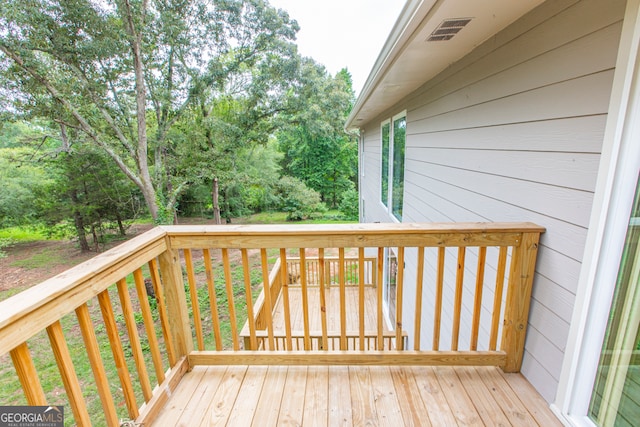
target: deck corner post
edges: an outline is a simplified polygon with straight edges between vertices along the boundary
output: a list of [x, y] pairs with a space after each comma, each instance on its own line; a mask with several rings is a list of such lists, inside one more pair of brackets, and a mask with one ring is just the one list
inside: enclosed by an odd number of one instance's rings
[[170, 239], [167, 238], [167, 250], [158, 256], [160, 270], [165, 288], [165, 294], [170, 330], [169, 332], [175, 349], [177, 358], [184, 356], [188, 356], [193, 350], [194, 346], [187, 304], [179, 252], [171, 247]]
[[521, 368], [523, 359], [533, 281], [540, 236], [539, 232], [523, 233], [520, 245], [514, 245], [508, 281], [508, 286], [501, 345], [501, 350], [506, 353], [506, 360], [502, 370], [506, 372], [519, 372]]

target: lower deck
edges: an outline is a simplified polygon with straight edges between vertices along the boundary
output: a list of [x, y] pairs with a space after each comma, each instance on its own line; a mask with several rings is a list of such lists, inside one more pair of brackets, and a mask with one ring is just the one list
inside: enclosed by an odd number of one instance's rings
[[185, 374], [177, 388], [159, 414], [152, 426], [279, 426], [283, 425], [326, 426], [357, 426], [361, 425], [420, 426], [489, 425], [546, 426], [561, 425], [544, 400], [521, 374], [505, 374], [497, 367], [393, 366], [197, 366], [190, 372]]

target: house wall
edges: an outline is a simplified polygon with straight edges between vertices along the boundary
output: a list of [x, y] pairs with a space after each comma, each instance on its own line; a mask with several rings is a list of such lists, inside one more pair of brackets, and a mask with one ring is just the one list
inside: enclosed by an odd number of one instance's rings
[[[562, 0], [546, 2], [477, 48], [417, 91], [363, 128], [361, 164], [362, 180], [363, 222], [389, 222], [392, 218], [380, 201], [380, 122], [404, 110], [408, 111], [403, 222], [494, 221], [531, 221], [547, 228], [541, 240], [522, 372], [550, 403], [555, 396], [571, 318], [595, 186], [625, 4], [624, 0]], [[403, 325], [411, 330], [414, 304], [413, 294], [416, 258], [408, 252]], [[472, 294], [465, 292], [463, 322], [470, 322]], [[469, 251], [466, 281], [474, 283], [474, 252]], [[455, 255], [452, 251], [445, 262], [451, 277], [455, 272]], [[421, 341], [429, 344], [433, 332], [423, 326]], [[445, 292], [445, 304], [452, 304], [453, 288]], [[434, 272], [433, 257], [428, 257], [426, 272]], [[488, 289], [484, 301], [492, 301], [492, 290]], [[425, 322], [433, 315], [428, 309], [424, 314]], [[487, 283], [495, 269], [489, 267]], [[434, 293], [427, 289], [424, 301]]]

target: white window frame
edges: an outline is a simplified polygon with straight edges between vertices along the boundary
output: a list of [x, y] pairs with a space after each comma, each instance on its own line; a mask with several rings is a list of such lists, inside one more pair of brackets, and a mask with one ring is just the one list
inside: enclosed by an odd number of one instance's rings
[[[393, 182], [394, 160], [393, 156], [394, 150], [394, 144], [393, 123], [399, 119], [404, 118], [407, 124], [407, 112], [405, 110], [381, 122], [380, 127], [380, 178], [378, 195], [380, 204], [387, 212], [390, 218], [393, 222], [400, 223], [401, 221], [397, 218], [393, 212], [393, 201], [392, 197], [393, 191]], [[386, 206], [381, 199], [382, 191], [382, 164], [383, 154], [382, 129], [387, 123], [389, 127], [388, 168], [387, 173], [387, 203]], [[407, 142], [406, 131], [405, 132], [405, 154], [406, 152], [406, 146]], [[406, 172], [406, 154], [405, 156], [405, 162], [402, 162]], [[403, 197], [403, 206], [404, 204], [404, 195]]]
[[568, 340], [556, 398], [552, 408], [565, 424], [573, 426], [596, 426], [588, 416], [588, 412], [604, 337], [610, 311], [623, 249], [640, 167], [640, 102], [640, 57], [640, 0], [628, 0], [615, 73], [593, 206]]

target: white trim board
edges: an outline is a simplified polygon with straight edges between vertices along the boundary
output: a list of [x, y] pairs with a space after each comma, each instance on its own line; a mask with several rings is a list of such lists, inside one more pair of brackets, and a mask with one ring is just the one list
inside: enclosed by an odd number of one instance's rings
[[640, 146], [637, 142], [640, 137], [640, 0], [629, 0], [626, 9], [612, 92], [596, 189], [574, 311], [555, 403], [551, 407], [567, 425], [580, 426], [594, 426], [587, 416], [589, 404], [614, 289], [627, 228], [627, 221], [633, 200], [640, 164]]

